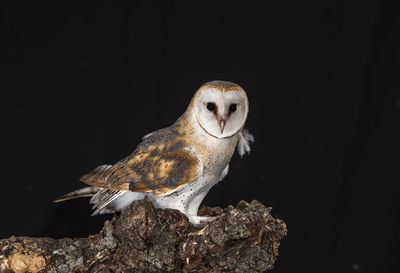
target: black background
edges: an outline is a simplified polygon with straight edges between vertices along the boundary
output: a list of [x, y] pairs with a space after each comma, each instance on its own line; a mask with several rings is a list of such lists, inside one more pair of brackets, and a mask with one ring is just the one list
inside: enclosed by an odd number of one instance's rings
[[52, 199], [83, 186], [77, 179], [98, 165], [114, 163], [132, 152], [144, 134], [172, 124], [185, 109], [196, 89], [204, 82], [216, 79], [230, 80], [240, 84], [248, 93], [250, 105], [247, 127], [255, 136], [252, 154], [241, 159], [235, 154], [228, 176], [209, 193], [202, 204], [224, 207], [239, 201], [257, 199], [267, 206], [273, 206], [273, 215], [284, 220], [288, 226], [288, 236], [283, 239], [274, 272], [400, 272], [400, 267], [399, 176], [400, 46], [400, 1], [293, 1], [214, 1], [206, 4], [202, 1], [133, 1], [124, 5], [108, 5], [98, 2], [94, 5], [76, 5], [30, 6], [3, 7], [0, 40], [2, 60], [1, 86], [3, 118], [1, 129], [2, 157], [0, 211], [1, 215], [0, 238], [12, 235], [71, 237], [97, 233], [103, 222], [112, 216], [89, 217], [91, 211], [87, 199], [53, 204]]

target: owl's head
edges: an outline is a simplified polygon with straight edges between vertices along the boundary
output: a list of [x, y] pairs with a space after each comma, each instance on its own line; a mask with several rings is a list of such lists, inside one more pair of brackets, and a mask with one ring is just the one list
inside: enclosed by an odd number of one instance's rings
[[230, 137], [238, 133], [244, 127], [248, 112], [248, 99], [244, 90], [238, 85], [234, 83], [225, 81], [211, 81], [202, 85], [196, 93], [193, 99], [194, 110], [198, 123], [204, 131], [213, 136], [219, 138], [225, 138]]

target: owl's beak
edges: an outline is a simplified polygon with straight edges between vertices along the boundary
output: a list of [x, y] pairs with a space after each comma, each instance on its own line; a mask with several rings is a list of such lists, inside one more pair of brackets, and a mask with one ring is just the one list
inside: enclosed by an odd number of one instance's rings
[[219, 115], [215, 118], [217, 118], [218, 126], [219, 124], [221, 134], [223, 133], [226, 121], [225, 123], [225, 119], [224, 119], [220, 116]]

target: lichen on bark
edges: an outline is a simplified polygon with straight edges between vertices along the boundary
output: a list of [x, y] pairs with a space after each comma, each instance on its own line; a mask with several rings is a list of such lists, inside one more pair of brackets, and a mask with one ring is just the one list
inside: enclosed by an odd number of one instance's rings
[[186, 272], [262, 272], [272, 268], [278, 255], [278, 249], [281, 239], [287, 234], [286, 226], [284, 222], [271, 216], [270, 212], [271, 208], [266, 208], [260, 203], [254, 200], [250, 203], [240, 201], [236, 207], [230, 206], [225, 209], [203, 207], [198, 214], [218, 216], [215, 220], [206, 224], [203, 228], [194, 228], [185, 215], [175, 210], [169, 209], [160, 210], [154, 208], [150, 200], [142, 200], [133, 203], [118, 216], [114, 216], [111, 221], [106, 221], [100, 232], [87, 238], [65, 239], [15, 237], [0, 240], [0, 272], [14, 272], [18, 273], [33, 272]]

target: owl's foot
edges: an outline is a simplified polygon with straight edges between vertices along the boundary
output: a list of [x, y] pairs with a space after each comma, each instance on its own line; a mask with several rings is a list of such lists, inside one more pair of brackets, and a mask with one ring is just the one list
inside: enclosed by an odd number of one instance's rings
[[187, 215], [189, 219], [190, 222], [196, 227], [202, 227], [206, 225], [207, 223], [212, 221], [216, 219], [217, 217], [202, 216], [192, 215]]

